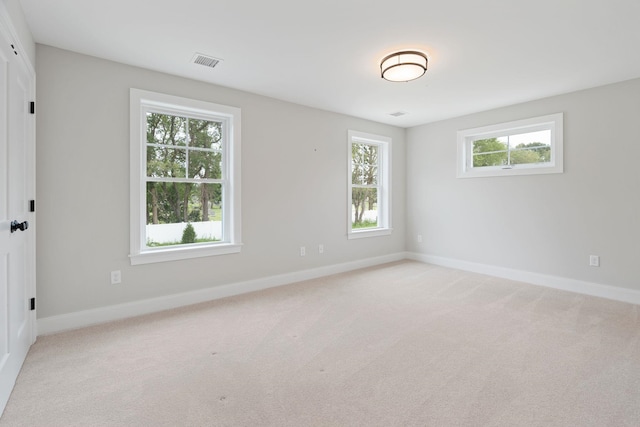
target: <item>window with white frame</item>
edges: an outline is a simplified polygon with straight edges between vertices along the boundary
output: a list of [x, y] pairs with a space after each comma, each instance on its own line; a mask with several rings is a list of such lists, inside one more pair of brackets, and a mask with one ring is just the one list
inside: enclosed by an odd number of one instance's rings
[[458, 178], [493, 176], [535, 174], [563, 173], [563, 113], [558, 113], [550, 115], [460, 131], [457, 136], [458, 142], [458, 167], [457, 174]]
[[240, 109], [217, 104], [135, 89], [130, 90], [131, 205], [130, 258], [133, 265], [239, 252], [241, 244], [240, 225]]
[[391, 234], [391, 216], [390, 209], [391, 203], [390, 180], [390, 150], [391, 138], [350, 130], [348, 134], [348, 153], [349, 159], [348, 204], [349, 208], [348, 223], [348, 238], [368, 237]]

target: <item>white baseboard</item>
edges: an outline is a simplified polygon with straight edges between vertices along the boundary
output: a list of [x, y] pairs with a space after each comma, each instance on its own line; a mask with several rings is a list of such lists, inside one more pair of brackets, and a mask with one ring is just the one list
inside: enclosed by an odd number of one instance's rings
[[188, 292], [132, 302], [54, 316], [37, 319], [37, 325], [38, 335], [45, 335], [131, 317], [194, 304], [279, 286], [345, 272], [391, 262], [407, 259], [406, 252], [393, 254], [306, 270], [224, 285]]
[[406, 257], [410, 259], [436, 265], [488, 275], [566, 291], [640, 305], [640, 291], [626, 288], [605, 285], [555, 276], [548, 275], [465, 261], [423, 254], [407, 252]]
[[403, 252], [393, 254], [284, 274], [208, 288], [199, 290], [115, 305], [37, 319], [38, 335], [45, 335], [156, 312], [284, 285], [350, 271], [405, 259], [409, 259], [436, 265], [509, 279], [546, 287], [640, 305], [640, 291], [513, 269], [411, 252]]

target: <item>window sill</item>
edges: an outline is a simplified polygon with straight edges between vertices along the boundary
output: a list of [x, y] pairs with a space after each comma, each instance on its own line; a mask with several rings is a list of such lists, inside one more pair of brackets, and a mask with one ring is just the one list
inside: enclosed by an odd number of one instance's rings
[[377, 228], [373, 229], [363, 229], [355, 231], [350, 231], [348, 234], [348, 239], [355, 239], [373, 237], [382, 236], [391, 234], [392, 230], [391, 228]]
[[562, 165], [548, 164], [533, 164], [531, 165], [515, 165], [511, 167], [489, 167], [469, 169], [458, 173], [457, 178], [467, 178], [490, 177], [524, 175], [564, 173]]
[[131, 265], [135, 265], [155, 263], [172, 261], [211, 256], [238, 253], [241, 251], [242, 244], [220, 244], [211, 246], [195, 247], [180, 247], [149, 250], [136, 254], [129, 254]]

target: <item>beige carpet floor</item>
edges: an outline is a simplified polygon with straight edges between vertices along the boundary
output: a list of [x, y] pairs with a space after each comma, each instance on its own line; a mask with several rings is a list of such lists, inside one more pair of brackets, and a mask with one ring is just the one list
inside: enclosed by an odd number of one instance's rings
[[406, 261], [352, 272], [156, 314], [39, 338], [31, 349], [0, 423], [4, 426], [640, 426], [640, 307], [416, 262]]

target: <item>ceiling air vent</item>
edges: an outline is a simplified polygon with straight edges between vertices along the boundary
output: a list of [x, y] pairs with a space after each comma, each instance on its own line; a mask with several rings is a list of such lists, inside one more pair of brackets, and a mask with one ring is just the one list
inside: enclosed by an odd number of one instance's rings
[[398, 112], [389, 113], [389, 115], [396, 117], [399, 117], [407, 114], [407, 113], [402, 111], [398, 111]]
[[193, 63], [213, 68], [220, 62], [223, 60], [219, 59], [209, 56], [198, 53], [197, 52], [194, 56], [192, 61]]

